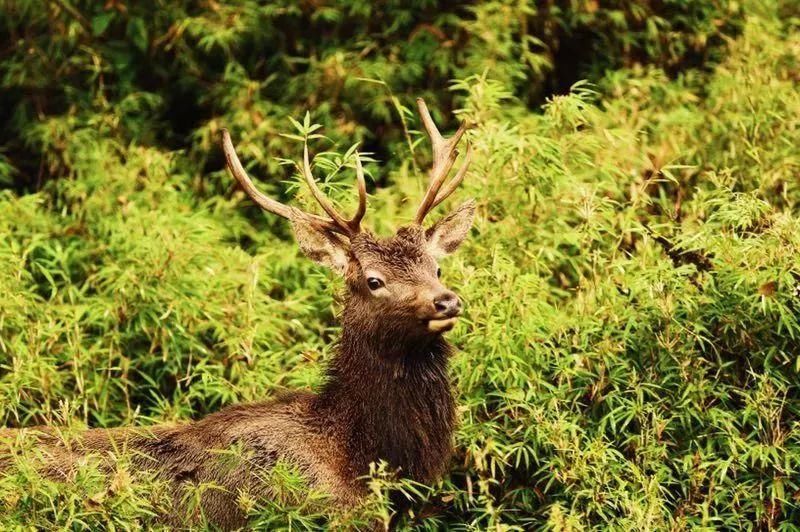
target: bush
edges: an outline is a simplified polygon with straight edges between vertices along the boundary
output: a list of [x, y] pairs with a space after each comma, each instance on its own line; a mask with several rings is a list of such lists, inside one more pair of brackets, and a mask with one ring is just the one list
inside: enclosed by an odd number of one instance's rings
[[[742, 12], [734, 0], [701, 0], [635, 3], [564, 0], [544, 3], [495, 0], [488, 2], [428, 1], [375, 3], [370, 1], [299, 2], [162, 2], [3, 0], [0, 15], [0, 39], [5, 56], [0, 68], [3, 92], [0, 96], [0, 117], [11, 125], [0, 135], [17, 173], [9, 177], [18, 190], [37, 189], [43, 180], [69, 174], [69, 161], [63, 161], [66, 138], [77, 127], [90, 125], [119, 141], [183, 150], [189, 144], [194, 169], [217, 169], [220, 161], [212, 147], [222, 125], [230, 128], [260, 169], [275, 175], [280, 170], [270, 156], [291, 156], [294, 146], [273, 135], [284, 128], [285, 116], [298, 116], [310, 108], [335, 140], [359, 138], [386, 160], [406, 142], [396, 125], [398, 101], [424, 95], [444, 117], [457, 105], [444, 87], [452, 80], [488, 70], [525, 103], [538, 106], [549, 89], [567, 90], [573, 82], [611, 67], [647, 62], [675, 71], [719, 59], [725, 36], [737, 33]], [[263, 139], [273, 136], [265, 151]]]
[[[726, 2], [651, 3], [614, 9], [590, 2], [521, 13], [504, 4], [390, 6], [379, 12], [366, 5], [193, 5], [6, 2], [1, 24], [4, 40], [18, 44], [2, 64], [4, 119], [0, 176], [8, 186], [0, 198], [0, 395], [0, 414], [7, 426], [65, 425], [71, 429], [186, 419], [283, 389], [317, 385], [336, 332], [338, 280], [299, 256], [284, 223], [257, 211], [224, 173], [215, 138], [221, 125], [231, 126], [241, 153], [268, 192], [286, 197], [297, 190], [293, 166], [275, 158], [296, 159], [300, 149], [287, 118], [309, 111], [330, 138], [317, 140], [314, 149], [341, 152], [362, 137], [373, 154], [369, 223], [379, 232], [410, 219], [426, 161], [409, 94], [429, 96], [442, 117], [453, 104], [459, 117], [472, 121], [475, 162], [458, 197], [476, 196], [480, 220], [465, 248], [445, 265], [444, 276], [466, 301], [466, 316], [450, 337], [459, 348], [452, 367], [460, 408], [456, 457], [449, 478], [431, 487], [391, 482], [376, 467], [370, 513], [390, 516], [388, 489], [401, 490], [414, 501], [400, 525], [422, 529], [787, 528], [798, 522], [800, 301], [799, 120], [800, 13], [792, 3], [745, 3], [746, 23], [724, 51], [714, 44], [741, 16]], [[18, 471], [0, 480], [4, 527], [145, 527], [164, 502], [150, 479], [131, 477], [124, 464], [106, 478], [88, 463], [69, 486], [43, 481], [29, 465], [36, 450], [16, 445]], [[319, 528], [330, 520], [313, 495], [295, 502], [242, 501], [263, 527]], [[559, 55], [576, 33], [589, 50], [608, 52], [578, 71], [593, 74], [595, 84], [575, 83], [569, 94], [549, 96], [538, 114], [529, 108], [543, 86], [560, 82]], [[552, 56], [525, 57], [520, 34], [541, 36]], [[289, 470], [276, 479], [292, 494], [303, 485]], [[339, 200], [344, 176], [336, 174], [327, 185]], [[684, 69], [702, 55], [706, 69]], [[438, 88], [456, 76], [449, 93]], [[663, 17], [654, 23], [638, 10]]]

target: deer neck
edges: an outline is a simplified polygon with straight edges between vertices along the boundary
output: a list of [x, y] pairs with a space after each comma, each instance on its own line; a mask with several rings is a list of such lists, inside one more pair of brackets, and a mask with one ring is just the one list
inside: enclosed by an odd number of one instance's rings
[[347, 460], [355, 475], [367, 475], [370, 463], [385, 460], [392, 470], [399, 470], [400, 475], [422, 481], [433, 480], [445, 470], [451, 452], [454, 417], [454, 405], [447, 369], [451, 347], [442, 337], [413, 338], [386, 331], [386, 327], [366, 328], [360, 323], [350, 323], [345, 314], [344, 326], [337, 352], [328, 369], [328, 380], [315, 401], [320, 420], [333, 437], [338, 438], [348, 454]]

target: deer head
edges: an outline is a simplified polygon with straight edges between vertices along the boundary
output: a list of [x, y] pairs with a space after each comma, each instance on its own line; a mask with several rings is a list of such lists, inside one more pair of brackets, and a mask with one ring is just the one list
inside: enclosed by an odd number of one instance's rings
[[347, 219], [338, 212], [318, 187], [312, 173], [307, 144], [304, 149], [301, 171], [312, 194], [327, 216], [314, 215], [275, 201], [258, 191], [246, 173], [235, 152], [229, 133], [223, 129], [223, 147], [230, 172], [250, 197], [263, 209], [288, 219], [291, 223], [300, 247], [308, 257], [344, 275], [348, 291], [345, 315], [362, 327], [365, 322], [375, 323], [386, 341], [435, 337], [452, 328], [461, 310], [461, 303], [457, 295], [440, 283], [438, 259], [456, 250], [471, 228], [474, 212], [474, 201], [469, 200], [427, 229], [422, 226], [428, 213], [453, 193], [465, 176], [471, 157], [471, 149], [468, 143], [464, 161], [454, 177], [442, 188], [455, 163], [458, 153], [456, 147], [467, 129], [463, 122], [452, 138], [443, 137], [434, 123], [424, 101], [417, 99], [419, 110], [424, 127], [432, 143], [433, 157], [429, 186], [416, 213], [414, 224], [400, 228], [391, 238], [379, 239], [361, 227], [367, 204], [366, 186], [360, 159], [356, 152], [358, 207], [352, 218]]

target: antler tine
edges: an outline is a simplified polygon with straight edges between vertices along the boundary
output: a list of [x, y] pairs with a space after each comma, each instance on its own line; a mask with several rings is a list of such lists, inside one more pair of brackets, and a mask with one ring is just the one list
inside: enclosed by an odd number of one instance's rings
[[350, 231], [347, 222], [336, 210], [324, 194], [318, 187], [311, 171], [308, 148], [307, 143], [304, 143], [304, 150], [302, 172], [308, 186], [311, 191], [313, 196], [323, 209], [331, 218], [335, 223], [344, 229]]
[[322, 191], [318, 187], [312, 173], [310, 163], [307, 143], [305, 142], [302, 172], [307, 183], [314, 197], [326, 213], [330, 216], [332, 220], [341, 230], [345, 234], [351, 236], [356, 233], [360, 232], [360, 223], [366, 211], [367, 201], [366, 184], [360, 158], [356, 151], [356, 163], [357, 185], [359, 200], [358, 208], [353, 218], [347, 220], [338, 212]]
[[429, 211], [433, 209], [450, 196], [461, 183], [465, 176], [471, 162], [472, 152], [472, 148], [471, 144], [467, 143], [467, 149], [463, 163], [453, 179], [451, 179], [445, 188], [440, 194], [439, 192], [431, 205]]
[[463, 121], [453, 136], [448, 139], [442, 136], [432, 118], [426, 104], [422, 98], [417, 99], [420, 116], [424, 127], [432, 143], [433, 163], [430, 173], [430, 180], [428, 188], [415, 216], [416, 223], [421, 224], [428, 212], [450, 195], [464, 178], [471, 159], [471, 148], [468, 144], [466, 159], [464, 163], [457, 173], [455, 177], [448, 185], [443, 193], [439, 196], [439, 191], [452, 168], [458, 155], [456, 147], [466, 131], [468, 125]]
[[291, 218], [292, 214], [291, 207], [285, 205], [266, 196], [257, 189], [247, 174], [236, 153], [228, 129], [222, 129], [222, 145], [229, 171], [255, 203], [265, 210], [286, 218]]
[[222, 128], [222, 145], [229, 171], [252, 200], [264, 210], [291, 220], [303, 218], [312, 222], [324, 229], [348, 235], [350, 232], [345, 232], [333, 221], [305, 212], [272, 199], [260, 192], [247, 174], [236, 153], [229, 131]]

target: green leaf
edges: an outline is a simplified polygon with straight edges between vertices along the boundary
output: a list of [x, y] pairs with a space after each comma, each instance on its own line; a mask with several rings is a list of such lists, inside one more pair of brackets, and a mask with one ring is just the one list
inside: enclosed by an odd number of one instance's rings
[[99, 36], [103, 34], [115, 17], [115, 11], [107, 11], [96, 15], [92, 19], [91, 24], [92, 28], [92, 32], [94, 36]]
[[137, 49], [142, 52], [147, 52], [149, 45], [148, 36], [148, 32], [144, 19], [137, 17], [132, 17], [128, 22], [126, 34], [131, 40]]

